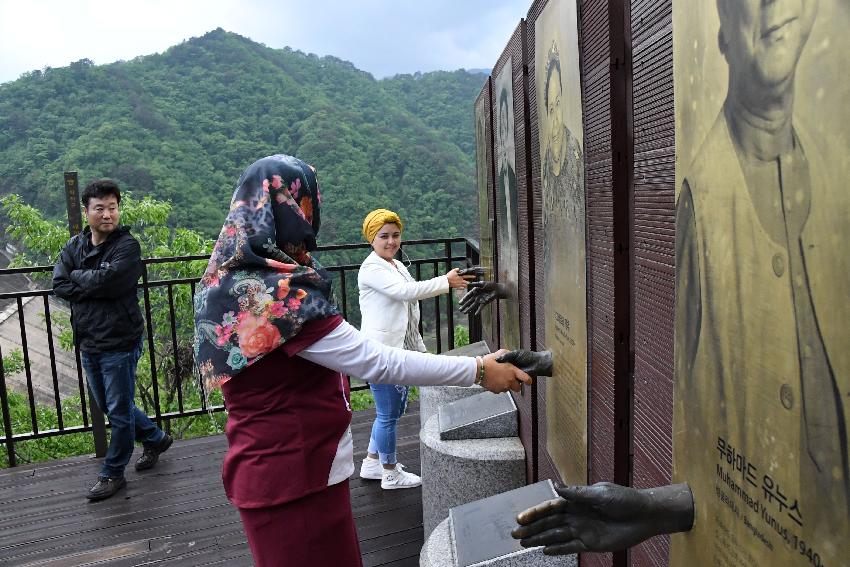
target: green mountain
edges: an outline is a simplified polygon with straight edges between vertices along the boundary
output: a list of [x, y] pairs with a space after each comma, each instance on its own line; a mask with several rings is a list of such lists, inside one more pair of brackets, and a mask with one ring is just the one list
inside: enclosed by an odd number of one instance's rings
[[63, 217], [62, 171], [78, 170], [82, 184], [95, 177], [111, 177], [138, 196], [149, 195], [174, 203], [173, 223], [216, 236], [240, 171], [257, 158], [279, 152], [294, 154], [317, 167], [325, 199], [321, 242], [330, 243], [357, 241], [364, 214], [375, 207], [395, 208], [406, 220], [406, 237], [475, 235], [474, 169], [472, 104], [484, 81], [484, 75], [463, 71], [402, 75], [379, 81], [340, 58], [311, 56], [288, 48], [272, 49], [235, 34], [218, 29], [157, 54], [99, 67], [84, 59], [64, 68], [35, 71], [0, 87], [0, 194], [15, 192], [50, 216]]
[[400, 75], [380, 81], [381, 85], [388, 94], [429, 126], [437, 130], [441, 137], [452, 142], [474, 161], [474, 114], [471, 108], [488, 75], [477, 72], [459, 70], [454, 72], [438, 71], [424, 74]]

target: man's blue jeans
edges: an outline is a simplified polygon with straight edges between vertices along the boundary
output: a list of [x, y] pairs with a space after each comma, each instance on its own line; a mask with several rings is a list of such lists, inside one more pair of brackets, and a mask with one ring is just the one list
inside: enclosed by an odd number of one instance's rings
[[396, 443], [397, 437], [396, 432], [398, 419], [404, 414], [406, 407], [409, 387], [405, 386], [386, 384], [370, 384], [376, 408], [376, 419], [372, 427], [370, 440], [368, 448], [368, 452], [373, 454], [377, 453], [382, 464], [393, 464], [397, 463]]
[[134, 403], [136, 367], [142, 352], [142, 344], [141, 340], [136, 348], [128, 352], [81, 353], [82, 363], [87, 375], [87, 380], [97, 406], [107, 414], [111, 428], [111, 441], [101, 471], [101, 476], [121, 477], [134, 449], [134, 440], [150, 446], [161, 441], [165, 435]]

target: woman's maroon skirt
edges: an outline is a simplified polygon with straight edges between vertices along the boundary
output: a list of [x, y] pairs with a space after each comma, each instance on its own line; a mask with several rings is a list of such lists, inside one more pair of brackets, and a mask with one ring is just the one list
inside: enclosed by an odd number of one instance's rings
[[251, 509], [239, 508], [242, 522], [256, 567], [281, 567], [309, 565], [343, 567], [362, 567], [361, 555], [350, 503], [349, 482], [346, 480], [321, 491], [274, 507]]

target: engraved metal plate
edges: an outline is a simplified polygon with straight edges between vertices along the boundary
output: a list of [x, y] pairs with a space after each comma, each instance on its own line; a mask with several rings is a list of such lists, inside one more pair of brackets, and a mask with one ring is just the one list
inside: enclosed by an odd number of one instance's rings
[[509, 393], [494, 394], [489, 392], [484, 392], [442, 405], [438, 410], [438, 419], [441, 440], [454, 440], [477, 439], [504, 437], [513, 437], [518, 435], [517, 407]]
[[468, 567], [524, 550], [518, 541], [509, 534], [517, 525], [514, 517], [520, 512], [542, 502], [558, 497], [550, 480], [546, 480], [449, 509], [449, 515], [457, 567]]

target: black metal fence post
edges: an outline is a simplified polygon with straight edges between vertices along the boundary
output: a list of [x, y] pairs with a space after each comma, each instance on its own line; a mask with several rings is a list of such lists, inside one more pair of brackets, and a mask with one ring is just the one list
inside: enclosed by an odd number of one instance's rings
[[[434, 310], [435, 324], [434, 324], [436, 339], [436, 350], [438, 354], [443, 352], [442, 341], [441, 319], [440, 304], [440, 295], [433, 296], [434, 304]], [[439, 274], [439, 262], [436, 258], [432, 263], [433, 277], [437, 277]], [[451, 301], [450, 297], [448, 301]]]
[[2, 354], [2, 347], [0, 347], [0, 406], [2, 406], [2, 413], [4, 425], [4, 434], [7, 454], [10, 468], [16, 466], [16, 461], [14, 449], [13, 432], [5, 379], [5, 375]]
[[[447, 309], [446, 313], [447, 317], [447, 328], [448, 334], [447, 338], [448, 350], [455, 349], [454, 308], [454, 300], [453, 291], [450, 287], [447, 299]], [[452, 241], [445, 241], [446, 270], [449, 271], [452, 269]]]
[[152, 317], [152, 310], [150, 301], [148, 267], [147, 263], [143, 261], [142, 282], [143, 280], [143, 294], [147, 327], [148, 356], [150, 365], [152, 393], [153, 397], [155, 416], [155, 420], [158, 427], [163, 428], [162, 419], [162, 411], [160, 407], [158, 378], [157, 374], [155, 348], [154, 343], [154, 327]]
[[[72, 237], [82, 232], [82, 223], [77, 172], [64, 172], [64, 181], [69, 232]], [[106, 426], [103, 412], [97, 406], [87, 381], [86, 389], [96, 457], [104, 457], [107, 451]], [[75, 339], [75, 351], [78, 352], [78, 347]], [[81, 405], [85, 404], [86, 400], [81, 400]]]

